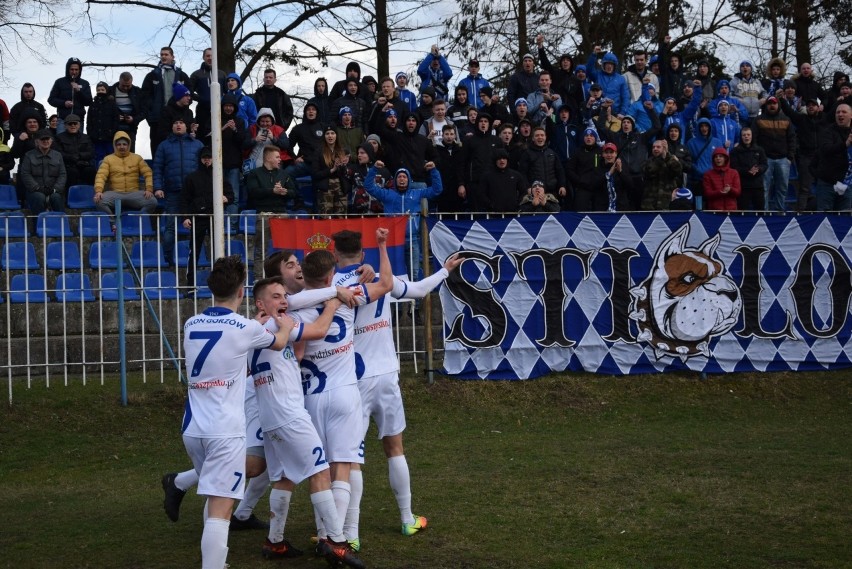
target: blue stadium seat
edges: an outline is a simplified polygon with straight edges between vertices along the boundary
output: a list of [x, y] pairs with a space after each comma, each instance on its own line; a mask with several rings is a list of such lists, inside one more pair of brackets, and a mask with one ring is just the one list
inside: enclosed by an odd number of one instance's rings
[[[105, 301], [118, 301], [118, 296], [117, 272], [104, 272], [101, 277], [101, 298]], [[130, 272], [125, 271], [123, 275], [123, 280], [124, 296], [125, 300], [136, 300], [140, 299], [140, 295]]]
[[11, 280], [10, 303], [41, 303], [49, 301], [43, 276], [37, 273], [15, 274]]
[[225, 216], [225, 231], [226, 235], [242, 236], [247, 234], [252, 235], [256, 235], [256, 210], [245, 210], [239, 214], [238, 227], [236, 230], [232, 228], [229, 217], [233, 218], [234, 216]]
[[121, 215], [121, 226], [123, 237], [149, 237], [157, 235], [153, 227], [151, 218], [149, 215], [137, 212], [125, 213]]
[[0, 237], [5, 238], [18, 238], [29, 237], [30, 235], [25, 216], [22, 212], [0, 212]]
[[65, 271], [68, 270], [82, 270], [82, 262], [77, 243], [70, 241], [59, 242], [58, 240], [47, 244], [45, 259], [46, 269]]
[[[93, 269], [118, 269], [117, 259], [118, 243], [112, 240], [105, 241], [97, 241], [92, 243], [89, 252], [89, 266]], [[126, 266], [126, 261], [122, 258], [122, 267]]]
[[[207, 278], [209, 277], [210, 271], [204, 270], [206, 271], [198, 271], [196, 274], [196, 298], [212, 298], [213, 296], [210, 290], [207, 285]], [[192, 287], [192, 282], [188, 284]]]
[[92, 210], [96, 207], [93, 197], [94, 195], [94, 187], [90, 185], [73, 185], [68, 190], [68, 195], [67, 199], [68, 203], [68, 207], [73, 209]]
[[58, 302], [91, 302], [95, 300], [88, 274], [75, 272], [73, 273], [61, 273], [57, 279], [56, 288], [56, 297]]
[[72, 237], [72, 234], [68, 217], [64, 212], [45, 211], [38, 214], [36, 222], [36, 234], [42, 238], [64, 238]]
[[102, 212], [82, 212], [80, 216], [80, 234], [84, 237], [89, 238], [112, 237], [110, 216]]
[[20, 210], [21, 208], [17, 198], [16, 188], [11, 185], [0, 185], [0, 209], [7, 210]]
[[162, 266], [166, 264], [161, 245], [154, 241], [138, 241], [133, 243], [131, 251], [131, 262], [138, 268], [142, 267], [149, 268], [154, 268]]
[[158, 298], [163, 300], [183, 298], [184, 295], [179, 291], [178, 286], [177, 277], [175, 273], [170, 271], [163, 271], [159, 272], [150, 272], [145, 275], [143, 281], [143, 287], [149, 297], [153, 299]]
[[8, 242], [3, 246], [0, 264], [4, 270], [36, 270], [40, 268], [34, 247], [32, 242]]

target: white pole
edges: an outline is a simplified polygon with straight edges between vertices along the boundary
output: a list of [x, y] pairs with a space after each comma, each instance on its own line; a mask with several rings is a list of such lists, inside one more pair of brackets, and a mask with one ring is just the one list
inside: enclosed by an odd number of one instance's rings
[[[216, 10], [216, 0], [210, 0], [212, 64], [210, 90], [211, 106], [211, 137], [213, 160], [213, 230], [211, 238], [211, 244], [213, 248], [213, 260], [224, 256], [225, 248], [224, 225], [223, 186], [221, 117], [221, 96], [220, 85], [218, 81], [218, 60]], [[231, 189], [235, 192], [239, 190], [236, 188]]]

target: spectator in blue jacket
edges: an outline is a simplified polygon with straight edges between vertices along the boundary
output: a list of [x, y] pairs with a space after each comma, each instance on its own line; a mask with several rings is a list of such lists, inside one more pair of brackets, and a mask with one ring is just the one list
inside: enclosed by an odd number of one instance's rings
[[721, 101], [727, 101], [731, 107], [728, 111], [730, 118], [742, 125], [749, 125], [749, 112], [741, 100], [730, 95], [730, 83], [726, 80], [722, 79], [717, 82], [716, 87], [716, 97], [709, 103], [707, 108], [710, 114], [711, 118], [718, 116], [718, 106]]
[[[630, 92], [625, 78], [618, 73], [619, 62], [615, 54], [608, 52], [601, 57], [603, 52], [601, 46], [595, 46], [594, 51], [590, 56], [587, 65], [587, 71], [593, 82], [601, 85], [605, 99], [612, 100], [612, 111], [620, 118], [628, 113], [628, 108], [631, 103]], [[600, 69], [598, 69], [598, 58], [602, 58]]]
[[239, 75], [235, 73], [231, 73], [227, 75], [226, 82], [227, 89], [226, 93], [234, 96], [237, 101], [237, 116], [245, 120], [245, 125], [254, 125], [257, 121], [257, 108], [254, 99], [244, 93], [242, 89], [242, 81]]
[[445, 57], [439, 53], [437, 45], [433, 45], [430, 51], [418, 67], [418, 74], [421, 79], [420, 92], [428, 87], [432, 87], [435, 91], [435, 97], [446, 100], [448, 95], [449, 89], [448, 84], [453, 75], [452, 71]]
[[420, 220], [421, 198], [433, 199], [440, 195], [443, 189], [441, 177], [434, 162], [430, 161], [425, 164], [425, 168], [431, 175], [431, 185], [425, 188], [411, 188], [410, 183], [412, 179], [409, 171], [403, 167], [397, 170], [388, 188], [377, 187], [375, 180], [378, 170], [384, 168], [384, 162], [377, 161], [368, 171], [364, 181], [364, 188], [372, 196], [382, 202], [385, 214], [406, 214], [410, 216], [406, 232], [406, 261], [409, 265], [408, 270], [409, 276], [413, 281], [422, 278], [421, 264]]
[[402, 70], [395, 75], [395, 80], [397, 88], [399, 99], [405, 103], [407, 111], [416, 113], [418, 105], [416, 96], [412, 91], [407, 88], [409, 79], [407, 74]]
[[480, 66], [478, 60], [474, 58], [469, 61], [469, 72], [468, 76], [460, 80], [458, 84], [467, 88], [469, 103], [475, 106], [480, 111], [484, 105], [480, 97], [482, 88], [493, 88], [490, 82], [479, 73]]
[[176, 118], [172, 125], [172, 133], [159, 145], [155, 154], [153, 167], [154, 195], [158, 200], [165, 200], [165, 211], [168, 215], [164, 217], [165, 227], [163, 241], [164, 255], [169, 265], [173, 265], [175, 257], [175, 234], [177, 219], [175, 215], [180, 213], [180, 197], [185, 178], [199, 167], [199, 154], [203, 144], [188, 133], [188, 126], [182, 118]]
[[710, 120], [706, 118], [700, 118], [697, 122], [697, 131], [687, 145], [693, 160], [693, 166], [689, 173], [688, 179], [690, 188], [696, 197], [696, 209], [700, 211], [703, 193], [703, 175], [713, 167], [712, 156], [715, 148], [724, 148], [724, 142], [712, 136], [712, 126]]

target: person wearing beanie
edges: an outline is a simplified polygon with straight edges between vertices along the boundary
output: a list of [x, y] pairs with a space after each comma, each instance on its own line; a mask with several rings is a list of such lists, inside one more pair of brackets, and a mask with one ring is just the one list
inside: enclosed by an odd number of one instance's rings
[[517, 212], [522, 198], [527, 192], [528, 186], [521, 173], [508, 167], [509, 153], [500, 147], [493, 151], [492, 158], [493, 167], [485, 175], [482, 180], [481, 186], [483, 190], [482, 201], [485, 211], [492, 212]]
[[683, 184], [683, 165], [674, 155], [669, 152], [667, 140], [655, 140], [652, 146], [651, 155], [645, 163], [643, 169], [645, 191], [642, 203], [642, 211], [662, 211], [670, 206], [672, 190]]
[[164, 109], [162, 110], [158, 124], [159, 131], [157, 135], [156, 145], [152, 145], [152, 156], [156, 154], [156, 147], [172, 133], [172, 126], [176, 119], [182, 119], [188, 130], [190, 136], [195, 137], [197, 126], [192, 110], [189, 108], [192, 102], [191, 95], [188, 88], [182, 84], [176, 83], [172, 88], [173, 95]]
[[[348, 214], [381, 214], [384, 210], [381, 201], [367, 193], [365, 186], [366, 174], [376, 161], [376, 154], [372, 144], [365, 142], [357, 148], [354, 161], [350, 160], [346, 170], [346, 179], [350, 189], [348, 199]], [[379, 187], [385, 187], [390, 181], [392, 176], [389, 170], [383, 167], [376, 169], [375, 185]]]
[[695, 206], [692, 191], [685, 187], [680, 187], [673, 192], [671, 196], [671, 200], [669, 204], [669, 210], [676, 211], [690, 211], [694, 210]]
[[510, 77], [507, 96], [507, 101], [515, 101], [519, 98], [525, 97], [530, 93], [535, 92], [538, 88], [538, 82], [539, 76], [535, 69], [535, 59], [531, 54], [527, 53], [523, 57], [519, 67]]
[[[86, 132], [93, 145], [94, 153], [94, 161], [98, 162], [111, 152], [112, 146], [112, 139], [121, 124], [121, 113], [118, 106], [113, 98], [109, 96], [109, 85], [101, 80], [96, 86], [95, 96], [89, 110], [87, 117]], [[93, 168], [91, 176], [95, 174]]]
[[459, 81], [458, 86], [462, 86], [466, 88], [468, 97], [468, 102], [479, 110], [482, 110], [483, 104], [480, 98], [480, 93], [483, 88], [492, 88], [491, 83], [481, 75], [479, 62], [475, 57], [469, 60], [468, 69], [468, 75]]
[[141, 87], [142, 99], [147, 105], [144, 115], [149, 125], [152, 157], [156, 150], [156, 146], [167, 136], [171, 128], [171, 122], [168, 118], [165, 128], [160, 128], [160, 119], [164, 110], [173, 97], [173, 84], [189, 84], [189, 77], [176, 64], [173, 49], [169, 46], [165, 46], [160, 49], [159, 56], [159, 62], [156, 68], [147, 74], [144, 79]]
[[417, 72], [421, 80], [420, 91], [421, 97], [427, 87], [431, 87], [435, 90], [435, 95], [433, 99], [442, 99], [447, 100], [449, 91], [449, 82], [453, 75], [452, 70], [443, 54], [440, 53], [437, 45], [432, 45], [430, 50], [419, 65]]
[[340, 112], [340, 108], [347, 107], [351, 110], [353, 126], [360, 127], [366, 131], [370, 116], [371, 106], [367, 104], [360, 94], [361, 85], [356, 78], [350, 77], [346, 81], [344, 94], [332, 101], [329, 109], [330, 113], [329, 122], [324, 125], [331, 124], [339, 120]]
[[750, 119], [753, 120], [759, 113], [762, 107], [766, 102], [768, 95], [761, 82], [754, 74], [753, 66], [751, 62], [747, 60], [743, 60], [740, 64], [740, 72], [735, 74], [730, 83], [731, 93], [732, 96], [739, 99], [747, 109]]
[[789, 79], [785, 79], [782, 86], [782, 90], [777, 97], [782, 105], [782, 110], [792, 119], [791, 113], [806, 113], [805, 101], [798, 96], [795, 82]]
[[506, 106], [500, 102], [499, 98], [493, 94], [493, 87], [483, 87], [480, 91], [479, 98], [482, 105], [479, 110], [488, 114], [492, 117], [493, 125], [495, 129], [511, 119]]
[[741, 192], [738, 201], [738, 209], [745, 211], [765, 211], [765, 200], [763, 179], [768, 166], [766, 154], [764, 150], [754, 142], [752, 128], [747, 126], [740, 131], [740, 142], [730, 151], [730, 167], [736, 170], [740, 177]]
[[406, 111], [411, 112], [416, 112], [418, 105], [416, 96], [412, 91], [407, 88], [409, 78], [405, 72], [401, 71], [396, 74], [395, 79], [399, 99], [405, 103]]
[[[222, 97], [220, 121], [222, 125], [221, 131], [223, 176], [230, 186], [234, 194], [229, 206], [237, 208], [241, 201], [245, 201], [245, 193], [241, 195], [240, 181], [242, 172], [244, 147], [250, 142], [243, 120], [236, 113], [237, 104], [235, 99], [231, 94], [227, 94]], [[203, 140], [207, 146], [212, 146], [212, 136]], [[232, 226], [239, 223], [237, 218], [231, 218]]]
[[525, 97], [521, 97], [516, 99], [511, 103], [510, 108], [511, 113], [510, 120], [513, 124], [520, 125], [522, 120], [528, 120], [532, 125], [532, 116], [531, 116], [528, 102]]
[[416, 111], [419, 119], [421, 123], [433, 116], [432, 106], [436, 100], [436, 93], [434, 87], [427, 87], [422, 89], [420, 95], [420, 103]]
[[705, 111], [709, 112], [709, 117], [713, 118], [717, 117], [719, 113], [718, 108], [720, 102], [726, 101], [729, 105], [728, 113], [732, 119], [740, 125], [744, 125], [749, 124], [750, 120], [748, 110], [740, 99], [731, 96], [730, 82], [724, 79], [720, 79], [717, 83], [715, 98], [707, 104]]
[[365, 140], [365, 136], [362, 128], [355, 126], [350, 107], [342, 107], [338, 112], [339, 118], [335, 127], [339, 142], [347, 153], [351, 155], [355, 155], [358, 148]]
[[[95, 191], [94, 198], [97, 209], [111, 216], [113, 229], [115, 232], [114, 207], [115, 201], [122, 200], [122, 211], [139, 210], [145, 213], [153, 213], [159, 203], [153, 194], [153, 171], [140, 155], [130, 152], [130, 137], [121, 130], [113, 136], [114, 152], [106, 156], [100, 165], [95, 177], [94, 187]], [[140, 178], [144, 178], [144, 189], [140, 187]]]
[[[608, 52], [604, 53], [602, 49], [598, 44], [590, 56], [586, 66], [592, 81], [601, 85], [605, 103], [611, 106], [613, 115], [620, 117], [627, 113], [628, 108], [632, 101], [629, 88], [626, 79], [618, 73], [619, 63], [618, 57], [614, 53]], [[600, 58], [600, 68], [597, 67]]]
[[561, 209], [559, 203], [555, 196], [545, 192], [544, 185], [541, 181], [534, 181], [529, 190], [520, 201], [519, 212], [526, 213], [558, 213]]
[[71, 114], [77, 115], [82, 121], [85, 117], [87, 108], [92, 102], [92, 94], [89, 82], [81, 78], [83, 66], [82, 61], [74, 56], [67, 60], [65, 67], [65, 75], [55, 81], [48, 97], [48, 103], [56, 108], [59, 119], [57, 126], [57, 134], [64, 131], [64, 119]]

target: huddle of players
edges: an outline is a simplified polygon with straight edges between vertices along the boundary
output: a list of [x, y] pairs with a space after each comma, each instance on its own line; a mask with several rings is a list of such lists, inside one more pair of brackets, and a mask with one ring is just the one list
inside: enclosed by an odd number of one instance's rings
[[387, 295], [399, 298], [421, 298], [441, 283], [462, 260], [453, 256], [438, 273], [414, 283], [394, 278], [386, 250], [387, 229], [376, 231], [380, 252], [379, 278], [375, 282], [356, 284], [363, 257], [360, 232], [343, 231], [334, 235], [335, 254], [322, 250], [309, 253], [301, 267], [292, 252], [278, 253], [277, 263], [267, 263], [267, 273], [278, 272], [283, 274], [258, 280], [253, 289], [258, 315], [253, 321], [236, 314], [242, 300], [246, 268], [238, 258], [228, 257], [215, 262], [208, 284], [214, 295], [214, 305], [185, 323], [185, 350], [189, 383], [189, 398], [183, 424], [184, 442], [198, 476], [198, 493], [208, 497], [201, 543], [203, 569], [222, 569], [227, 555], [228, 530], [234, 501], [242, 498], [246, 463], [246, 411], [243, 403], [254, 391], [269, 478], [272, 482], [269, 533], [262, 550], [266, 558], [291, 557], [302, 554], [283, 538], [292, 491], [298, 483], [308, 479], [318, 532], [317, 552], [334, 565], [342, 563], [351, 567], [365, 567], [355, 551], [359, 550], [358, 520], [363, 482], [359, 466], [364, 462], [363, 442], [371, 415], [376, 421], [388, 460], [390, 481], [400, 509], [403, 535], [412, 535], [427, 526], [427, 519], [411, 513], [410, 479], [401, 441], [405, 424]]

